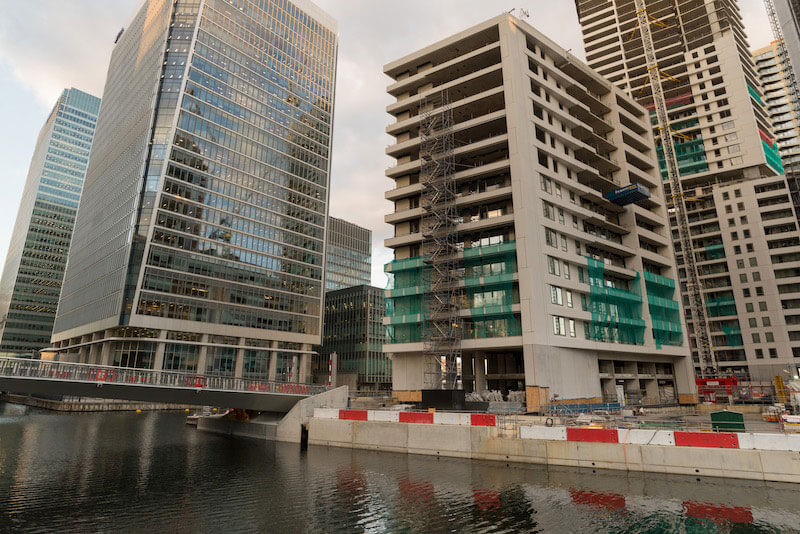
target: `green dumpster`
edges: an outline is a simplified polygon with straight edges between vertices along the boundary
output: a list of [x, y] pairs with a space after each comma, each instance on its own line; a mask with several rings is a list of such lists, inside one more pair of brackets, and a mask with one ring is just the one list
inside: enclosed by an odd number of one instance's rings
[[744, 417], [742, 413], [726, 410], [721, 410], [723, 411], [712, 412], [711, 417], [712, 427], [715, 432], [744, 432], [745, 430]]

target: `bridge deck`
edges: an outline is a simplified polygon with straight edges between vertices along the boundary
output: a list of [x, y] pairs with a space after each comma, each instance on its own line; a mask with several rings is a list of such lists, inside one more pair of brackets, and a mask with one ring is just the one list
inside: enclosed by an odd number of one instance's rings
[[66, 362], [59, 362], [14, 358], [0, 358], [0, 391], [21, 394], [59, 395], [119, 399], [149, 402], [213, 406], [275, 412], [288, 412], [299, 400], [326, 390], [325, 386], [314, 386], [307, 384], [276, 382], [242, 378], [198, 375], [193, 373], [125, 368]]

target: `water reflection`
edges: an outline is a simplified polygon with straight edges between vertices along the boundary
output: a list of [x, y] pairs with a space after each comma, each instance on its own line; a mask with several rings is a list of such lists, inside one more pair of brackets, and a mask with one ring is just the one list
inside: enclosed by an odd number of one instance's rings
[[303, 453], [294, 445], [257, 442], [203, 434], [185, 425], [183, 414], [121, 414], [61, 415], [27, 412], [0, 403], [0, 531], [70, 531], [305, 532], [800, 532], [800, 489], [794, 485], [634, 474], [513, 465], [314, 447]]

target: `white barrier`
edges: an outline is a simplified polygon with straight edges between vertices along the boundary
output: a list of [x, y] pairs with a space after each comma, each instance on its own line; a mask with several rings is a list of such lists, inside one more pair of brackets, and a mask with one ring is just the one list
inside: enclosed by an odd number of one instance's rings
[[399, 422], [399, 411], [377, 410], [369, 410], [368, 413], [368, 421], [389, 422]]
[[650, 445], [675, 446], [674, 431], [664, 430], [639, 429], [618, 429], [618, 437], [620, 443]]
[[547, 427], [545, 426], [520, 426], [520, 438], [527, 439], [565, 441], [567, 440], [567, 436], [566, 427], [562, 426]]
[[315, 408], [314, 413], [314, 418], [327, 419], [339, 419], [339, 409], [331, 408]]

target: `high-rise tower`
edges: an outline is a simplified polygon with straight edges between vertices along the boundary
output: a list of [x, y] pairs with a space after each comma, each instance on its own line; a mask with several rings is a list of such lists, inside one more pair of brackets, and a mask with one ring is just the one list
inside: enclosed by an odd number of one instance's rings
[[[647, 14], [652, 22], [652, 36], [667, 103], [697, 268], [703, 293], [714, 358], [721, 373], [760, 380], [768, 379], [793, 361], [795, 351], [800, 352], [800, 345], [790, 331], [786, 303], [795, 291], [795, 284], [783, 279], [800, 266], [800, 255], [787, 255], [800, 241], [796, 220], [785, 216], [784, 195], [791, 206], [787, 184], [759, 81], [747, 43], [741, 14], [736, 0], [646, 0]], [[637, 30], [637, 16], [633, 0], [576, 0], [588, 64], [651, 111], [654, 128], [656, 123], [641, 33]], [[684, 304], [688, 303], [683, 254], [677, 234], [675, 212], [670, 213]], [[662, 151], [658, 148], [663, 179], [667, 176]], [[694, 348], [694, 326], [689, 319], [689, 330]], [[670, 185], [663, 183], [667, 199], [671, 198]], [[700, 364], [696, 347], [693, 354], [698, 368]], [[771, 190], [775, 199], [762, 196]]]
[[94, 134], [100, 99], [76, 89], [65, 89], [55, 105], [39, 135], [29, 170], [0, 285], [0, 352], [28, 353], [49, 346], [74, 223]]
[[321, 342], [322, 288], [335, 75], [338, 36], [335, 21], [308, 0], [147, 0], [118, 38], [112, 54], [97, 131], [79, 211], [53, 337], [57, 349], [86, 361], [145, 368], [184, 370], [220, 375], [309, 380], [311, 347]]
[[385, 196], [395, 204], [386, 221], [394, 226], [394, 236], [385, 241], [396, 258], [384, 268], [391, 278], [387, 296], [389, 338], [383, 350], [392, 356], [393, 391], [401, 401], [421, 400], [423, 390], [445, 387], [524, 392], [531, 412], [553, 395], [566, 402], [591, 403], [615, 400], [650, 403], [693, 402], [695, 390], [679, 301], [675, 292], [676, 269], [648, 114], [644, 108], [530, 25], [512, 16], [503, 14], [387, 64], [383, 71], [393, 79], [386, 91], [397, 100], [386, 108], [394, 120], [386, 130], [396, 141], [386, 152], [398, 162], [385, 172], [396, 184]]
[[339, 290], [360, 285], [369, 285], [371, 280], [372, 231], [342, 219], [329, 217], [327, 237], [325, 282], [325, 291]]

